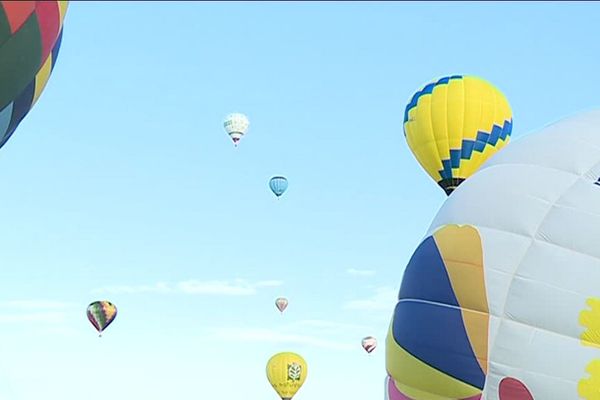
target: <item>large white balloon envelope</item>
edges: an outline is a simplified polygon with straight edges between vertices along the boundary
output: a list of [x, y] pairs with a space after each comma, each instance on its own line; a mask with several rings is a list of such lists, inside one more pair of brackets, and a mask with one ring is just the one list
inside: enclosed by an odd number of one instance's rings
[[409, 399], [559, 400], [598, 400], [600, 392], [600, 186], [596, 184], [600, 175], [600, 109], [569, 118], [518, 140], [496, 154], [455, 190], [440, 209], [424, 239], [418, 247], [406, 267], [386, 344], [386, 367], [401, 394]]

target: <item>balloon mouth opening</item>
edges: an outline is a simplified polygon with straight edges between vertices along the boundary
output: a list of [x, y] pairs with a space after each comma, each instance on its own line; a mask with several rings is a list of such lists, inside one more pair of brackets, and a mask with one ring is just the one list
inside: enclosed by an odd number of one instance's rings
[[448, 196], [463, 182], [465, 181], [465, 178], [447, 178], [449, 179], [444, 179], [438, 182], [439, 186], [443, 189]]
[[237, 146], [238, 143], [243, 135], [242, 133], [238, 132], [230, 132], [229, 135], [234, 144]]

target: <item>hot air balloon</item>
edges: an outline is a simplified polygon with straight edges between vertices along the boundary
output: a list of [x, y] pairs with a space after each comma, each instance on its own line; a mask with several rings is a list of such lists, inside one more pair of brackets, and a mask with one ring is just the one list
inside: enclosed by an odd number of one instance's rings
[[95, 328], [99, 332], [99, 336], [102, 336], [102, 332], [113, 322], [117, 314], [117, 309], [115, 305], [108, 301], [95, 301], [90, 304], [87, 308], [87, 315], [88, 319]]
[[227, 116], [224, 122], [224, 127], [227, 133], [230, 137], [236, 147], [239, 141], [246, 133], [248, 129], [249, 125], [249, 121], [247, 117], [243, 114], [239, 113], [232, 113]]
[[409, 399], [559, 400], [573, 399], [596, 400], [600, 390], [600, 220], [600, 109], [570, 117], [516, 141], [490, 159], [446, 200], [406, 266], [386, 341], [386, 368], [401, 393]]
[[269, 186], [272, 191], [277, 197], [278, 198], [286, 191], [288, 186], [288, 179], [282, 176], [275, 176], [271, 178], [269, 182]]
[[489, 158], [508, 143], [512, 128], [512, 113], [508, 101], [498, 89], [483, 79], [471, 76], [454, 75], [442, 78], [426, 85], [414, 95], [406, 107], [404, 117], [404, 134], [408, 144], [415, 157], [424, 169], [444, 190], [449, 195], [462, 182], [473, 174]]
[[377, 346], [377, 339], [371, 336], [366, 336], [368, 337], [363, 338], [361, 343], [363, 348], [366, 352], [370, 354], [373, 350], [374, 351]]
[[291, 400], [306, 380], [307, 374], [307, 365], [304, 359], [298, 354], [291, 352], [281, 352], [271, 357], [268, 362], [266, 370], [268, 379], [270, 383], [282, 400]]
[[392, 378], [388, 374], [385, 379], [384, 394], [384, 400], [412, 400], [407, 397], [401, 394], [396, 387]]
[[288, 301], [287, 299], [283, 297], [280, 297], [276, 299], [275, 304], [278, 310], [282, 313], [286, 309], [288, 305]]
[[59, 52], [62, 36], [63, 21], [68, 5], [68, 1], [1, 1], [0, 6], [0, 148], [4, 145], [8, 140], [39, 98], [52, 72]]

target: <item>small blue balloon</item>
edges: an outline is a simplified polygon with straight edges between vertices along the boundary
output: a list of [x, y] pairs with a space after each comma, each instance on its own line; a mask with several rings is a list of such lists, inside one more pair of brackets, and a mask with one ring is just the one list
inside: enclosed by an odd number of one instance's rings
[[278, 197], [279, 197], [286, 191], [288, 186], [288, 182], [286, 178], [282, 176], [275, 176], [271, 178], [269, 182], [269, 186], [273, 193]]

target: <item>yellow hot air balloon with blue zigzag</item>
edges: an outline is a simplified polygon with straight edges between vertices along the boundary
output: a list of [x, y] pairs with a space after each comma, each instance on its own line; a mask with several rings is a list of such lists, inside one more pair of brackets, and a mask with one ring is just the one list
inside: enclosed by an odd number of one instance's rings
[[443, 188], [448, 195], [462, 182], [470, 176], [489, 158], [508, 143], [512, 129], [512, 114], [510, 106], [504, 95], [490, 83], [480, 78], [472, 76], [455, 75], [442, 78], [426, 85], [414, 94], [405, 110], [404, 121], [404, 133], [408, 144], [415, 157], [428, 174]]

